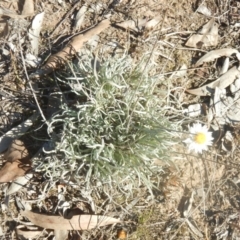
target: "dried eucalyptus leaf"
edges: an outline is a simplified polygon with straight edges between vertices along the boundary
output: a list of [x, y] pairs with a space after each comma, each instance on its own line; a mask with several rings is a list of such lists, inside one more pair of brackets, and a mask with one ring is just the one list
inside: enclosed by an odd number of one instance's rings
[[209, 17], [212, 15], [211, 10], [209, 10], [206, 6], [202, 5], [200, 5], [197, 10], [197, 12]]
[[222, 67], [219, 73], [221, 75], [227, 72], [227, 71], [229, 67], [229, 61], [230, 63], [229, 58], [230, 57], [226, 57], [226, 59], [225, 59]]
[[218, 43], [218, 26], [214, 21], [214, 19], [211, 19], [208, 23], [204, 25], [200, 31], [196, 34], [192, 35], [188, 40], [185, 45], [189, 47], [193, 47], [196, 48], [202, 46], [202, 45], [206, 47], [212, 46], [216, 46]]
[[148, 21], [145, 25], [145, 29], [152, 29], [157, 26], [160, 22], [161, 21], [161, 17], [159, 17], [161, 16], [154, 18]]
[[223, 89], [227, 87], [234, 82], [235, 79], [237, 79], [240, 73], [240, 72], [236, 66], [235, 66], [230, 69], [230, 70], [214, 81], [210, 83], [199, 88], [193, 89], [188, 89], [186, 90], [188, 93], [200, 96], [205, 96], [213, 94], [216, 87]]
[[122, 222], [118, 219], [106, 216], [96, 215], [76, 215], [74, 216], [70, 219], [65, 219], [61, 216], [52, 216], [44, 214], [35, 213], [31, 211], [26, 210], [22, 210], [21, 215], [29, 219], [29, 221], [30, 221], [37, 226], [48, 229], [65, 230], [85, 230], [92, 229], [98, 227], [116, 223]]
[[214, 19], [211, 19], [211, 20], [204, 25], [203, 25], [202, 29], [201, 29], [197, 32], [200, 34], [206, 35], [204, 34], [217, 35], [218, 33], [218, 25], [216, 24]]
[[15, 179], [20, 176], [24, 176], [26, 173], [31, 167], [28, 165], [23, 165], [21, 161], [20, 160], [16, 160], [12, 162], [6, 162], [2, 169], [0, 171], [0, 183], [2, 183], [9, 182]]
[[221, 49], [215, 50], [209, 52], [199, 59], [195, 65], [196, 67], [203, 64], [204, 62], [208, 62], [212, 61], [216, 59], [224, 56], [229, 57], [233, 54], [237, 54], [239, 53], [238, 50], [231, 48], [225, 48]]

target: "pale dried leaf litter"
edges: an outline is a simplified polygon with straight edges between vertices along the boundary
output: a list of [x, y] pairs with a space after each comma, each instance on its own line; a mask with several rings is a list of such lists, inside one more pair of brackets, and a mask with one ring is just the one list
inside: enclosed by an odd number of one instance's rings
[[42, 230], [38, 230], [37, 226], [36, 228], [35, 226], [35, 230], [34, 227], [33, 227], [22, 225], [18, 225], [17, 227], [16, 225], [15, 231], [17, 235], [18, 238], [19, 236], [19, 239], [32, 239], [36, 238], [41, 237], [43, 231]]
[[191, 216], [191, 212], [194, 200], [194, 197], [196, 193], [195, 191], [192, 191], [191, 197], [190, 197], [184, 202], [183, 211], [183, 217], [185, 218], [186, 222], [188, 225], [188, 226], [197, 236], [202, 238], [203, 236], [203, 234], [201, 232], [194, 223], [194, 222]]
[[218, 44], [218, 37], [219, 39], [218, 32], [218, 26], [214, 19], [212, 19], [207, 23], [202, 27], [202, 28], [197, 34], [193, 34], [188, 40], [185, 45], [189, 47], [198, 48], [204, 46], [204, 47], [215, 46]]
[[229, 57], [234, 54], [236, 54], [238, 56], [239, 53], [238, 50], [231, 48], [224, 48], [222, 49], [214, 50], [209, 52], [202, 57], [196, 62], [195, 66], [197, 67], [203, 64], [204, 63], [214, 61], [216, 59], [224, 56]]
[[23, 9], [22, 11], [22, 15], [33, 15], [34, 13], [34, 0], [25, 0], [24, 3]]
[[227, 131], [224, 136], [222, 140], [222, 150], [223, 150], [228, 153], [229, 153], [233, 152], [236, 148], [237, 147], [234, 137], [230, 131]]
[[[199, 96], [206, 96], [210, 95], [211, 97], [208, 112], [208, 124], [212, 123], [215, 129], [217, 128], [217, 124], [220, 125], [228, 124], [233, 125], [240, 122], [240, 117], [240, 95], [239, 90], [240, 86], [240, 73], [239, 66], [233, 66], [228, 71], [229, 63], [229, 57], [235, 57], [239, 65], [239, 54], [238, 50], [230, 48], [223, 48], [225, 49], [213, 50], [206, 54], [197, 61], [196, 66], [199, 66], [205, 63], [213, 61], [221, 57], [227, 57], [224, 62], [221, 70], [219, 73], [221, 76], [214, 81], [195, 89], [187, 89], [186, 92]], [[202, 108], [195, 104], [189, 106], [187, 110], [183, 111], [189, 115], [196, 117], [203, 113]], [[226, 96], [226, 88], [230, 86], [230, 91], [232, 92], [232, 96]]]
[[41, 58], [38, 58], [34, 55], [30, 53], [27, 53], [25, 57], [25, 61], [26, 65], [30, 66], [34, 68], [37, 68], [35, 67], [39, 66], [40, 62], [41, 62]]
[[136, 32], [139, 32], [143, 30], [149, 30], [154, 28], [160, 23], [161, 19], [160, 17], [157, 17], [150, 20], [147, 18], [140, 18], [136, 20], [129, 20], [115, 24], [118, 26], [123, 28], [132, 30]]
[[82, 25], [84, 21], [86, 10], [87, 12], [87, 6], [83, 5], [78, 12], [75, 19], [74, 27], [77, 29], [79, 29]]
[[199, 13], [200, 13], [206, 16], [210, 17], [212, 14], [210, 9], [203, 5], [200, 5], [196, 11]]
[[186, 92], [196, 95], [201, 96], [206, 96], [211, 95], [215, 92], [215, 88], [217, 87], [223, 89], [227, 87], [231, 84], [236, 80], [240, 73], [240, 70], [235, 66], [228, 71], [220, 77], [214, 81], [206, 85], [203, 85], [202, 87], [194, 89], [187, 89]]
[[68, 239], [69, 230], [68, 232], [68, 230], [64, 230], [58, 229], [59, 230], [54, 230], [54, 240], [64, 240]]
[[32, 22], [31, 26], [29, 30], [29, 37], [31, 45], [31, 50], [32, 54], [36, 56], [38, 55], [39, 37], [44, 16], [44, 12], [37, 14], [34, 18]]
[[18, 191], [29, 182], [29, 180], [33, 177], [33, 173], [27, 173], [23, 176], [18, 177], [15, 179], [14, 180], [7, 189], [6, 191], [6, 195], [10, 195]]

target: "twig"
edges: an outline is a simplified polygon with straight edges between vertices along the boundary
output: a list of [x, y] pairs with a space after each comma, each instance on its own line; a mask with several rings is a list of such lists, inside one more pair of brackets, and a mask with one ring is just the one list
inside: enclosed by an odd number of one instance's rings
[[[31, 90], [36, 103], [39, 111], [41, 115], [42, 118], [47, 125], [48, 127], [49, 125], [49, 124], [46, 119], [43, 113], [39, 104], [35, 93], [29, 78], [26, 67], [25, 62], [23, 55], [22, 49], [20, 46], [20, 52], [22, 60], [24, 70], [26, 78], [27, 78], [28, 82], [29, 85]], [[20, 40], [20, 35], [18, 32], [18, 36]]]

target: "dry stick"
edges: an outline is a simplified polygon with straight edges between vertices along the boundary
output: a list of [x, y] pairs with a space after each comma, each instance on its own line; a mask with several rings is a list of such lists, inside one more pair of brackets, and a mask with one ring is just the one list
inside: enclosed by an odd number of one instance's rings
[[65, 64], [67, 60], [71, 59], [76, 53], [83, 45], [86, 42], [93, 36], [98, 34], [110, 26], [110, 20], [106, 19], [91, 29], [86, 32], [87, 33], [80, 34], [72, 38], [72, 39], [64, 48], [64, 49], [57, 53], [51, 56], [50, 57], [44, 66], [36, 73], [31, 76], [33, 78], [38, 78], [41, 76], [46, 75], [50, 73], [55, 69], [59, 68]]
[[[47, 125], [48, 127], [49, 125], [46, 119], [40, 106], [38, 101], [34, 90], [30, 81], [27, 70], [25, 63], [24, 57], [23, 56], [23, 52], [21, 46], [20, 47], [20, 53], [22, 60], [24, 70], [26, 77], [28, 81], [28, 83], [32, 92], [34, 98], [37, 105], [37, 106], [42, 118]], [[18, 33], [18, 37], [20, 40], [20, 33]]]

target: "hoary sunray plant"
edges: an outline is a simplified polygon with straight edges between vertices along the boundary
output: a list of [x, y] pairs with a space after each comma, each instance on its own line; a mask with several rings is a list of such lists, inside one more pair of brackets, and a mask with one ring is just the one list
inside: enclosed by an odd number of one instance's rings
[[63, 99], [65, 99], [61, 104], [61, 112], [57, 114], [52, 118], [49, 130], [60, 129], [58, 133], [59, 139], [55, 139], [57, 153], [54, 159], [55, 163], [51, 162], [57, 172], [58, 177], [62, 177], [67, 173], [76, 179], [84, 177], [88, 184], [92, 179], [116, 181], [120, 181], [127, 178], [137, 180], [138, 183], [147, 185], [151, 189], [150, 177], [155, 173], [161, 169], [153, 164], [154, 159], [165, 161], [169, 156], [169, 148], [173, 142], [173, 134], [166, 129], [174, 129], [177, 127], [170, 124], [164, 114], [164, 100], [159, 97], [157, 84], [159, 84], [158, 79], [149, 76], [149, 67], [144, 60], [135, 67], [130, 57], [125, 54], [121, 57], [117, 57], [101, 60], [100, 63], [90, 54], [85, 56], [83, 61], [79, 60], [71, 64], [57, 76], [57, 80], [62, 83], [68, 85], [68, 93], [72, 93], [69, 99], [67, 92], [62, 93]]
[[191, 127], [189, 127], [190, 137], [185, 140], [184, 142], [188, 145], [189, 151], [194, 151], [197, 153], [201, 153], [203, 152], [201, 151], [208, 150], [208, 147], [212, 145], [213, 141], [212, 132], [209, 132], [207, 126], [203, 125], [200, 124], [200, 123], [196, 123]]

